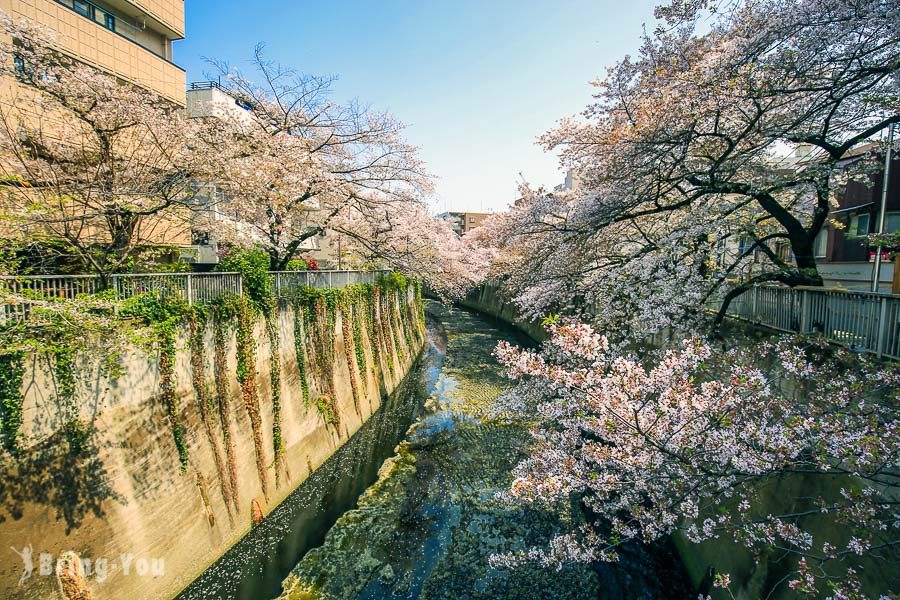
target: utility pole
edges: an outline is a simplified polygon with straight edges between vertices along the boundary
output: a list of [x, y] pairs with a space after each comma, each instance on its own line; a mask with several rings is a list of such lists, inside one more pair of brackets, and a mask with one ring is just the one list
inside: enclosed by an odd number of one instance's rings
[[[881, 200], [876, 233], [880, 234], [884, 233], [885, 219], [888, 190], [890, 166], [892, 153], [892, 148], [894, 132], [894, 123], [889, 126], [888, 133], [888, 142], [885, 154], [884, 170]], [[881, 247], [876, 247], [875, 261], [873, 267], [871, 287], [871, 292], [878, 292], [879, 287], [882, 257], [882, 251]]]

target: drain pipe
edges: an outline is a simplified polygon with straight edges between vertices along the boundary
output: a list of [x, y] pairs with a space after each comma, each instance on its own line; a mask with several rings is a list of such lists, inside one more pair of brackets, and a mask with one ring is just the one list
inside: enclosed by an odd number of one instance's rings
[[[892, 122], [888, 130], [888, 142], [885, 154], [884, 172], [880, 207], [876, 233], [880, 234], [884, 233], [885, 219], [890, 167], [894, 132], [894, 125]], [[882, 257], [882, 251], [880, 246], [876, 248], [875, 260], [873, 268], [871, 287], [871, 292], [878, 292], [880, 280]]]

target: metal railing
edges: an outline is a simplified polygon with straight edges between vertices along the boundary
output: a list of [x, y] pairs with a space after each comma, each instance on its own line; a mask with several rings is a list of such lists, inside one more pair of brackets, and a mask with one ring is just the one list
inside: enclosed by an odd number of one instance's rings
[[344, 287], [350, 285], [367, 283], [374, 284], [379, 276], [390, 274], [389, 270], [369, 271], [323, 270], [316, 271], [288, 271], [270, 272], [274, 277], [275, 294], [281, 297], [290, 292], [303, 287], [324, 288]]
[[[159, 273], [115, 274], [110, 276], [108, 287], [114, 290], [117, 298], [127, 299], [146, 292], [158, 292], [164, 295], [181, 297], [189, 304], [210, 302], [228, 293], [243, 295], [243, 283], [241, 274], [234, 272], [214, 272], [210, 273]], [[79, 296], [97, 293], [103, 289], [101, 278], [96, 275], [48, 275], [44, 276], [0, 276], [0, 290], [20, 297], [34, 294], [42, 298], [59, 299], [74, 299]], [[330, 270], [323, 271], [271, 272], [276, 295], [283, 297], [293, 291], [303, 287], [327, 288], [366, 283], [375, 283], [378, 277], [391, 271], [360, 271]], [[0, 323], [10, 320], [21, 320], [27, 316], [29, 304], [28, 299], [16, 299], [0, 304]]]
[[192, 90], [217, 89], [224, 92], [227, 90], [217, 81], [209, 80], [207, 81], [198, 81], [190, 83], [189, 89]]
[[821, 288], [770, 286], [756, 286], [735, 299], [728, 308], [728, 315], [785, 332], [823, 335], [827, 340], [880, 356], [900, 360], [900, 296], [874, 293]]

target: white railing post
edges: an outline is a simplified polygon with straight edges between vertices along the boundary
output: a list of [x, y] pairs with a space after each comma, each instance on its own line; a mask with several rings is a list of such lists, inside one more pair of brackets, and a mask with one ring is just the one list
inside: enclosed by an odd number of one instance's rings
[[188, 305], [192, 306], [193, 302], [192, 273], [186, 273], [186, 282], [185, 287]]
[[327, 287], [331, 288], [332, 286], [333, 288], [333, 271], [329, 270], [327, 273]]

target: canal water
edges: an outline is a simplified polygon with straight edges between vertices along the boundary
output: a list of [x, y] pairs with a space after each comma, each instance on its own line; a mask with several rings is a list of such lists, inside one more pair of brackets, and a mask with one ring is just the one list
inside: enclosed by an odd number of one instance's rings
[[528, 454], [529, 434], [524, 424], [495, 419], [497, 398], [509, 386], [491, 352], [501, 339], [526, 345], [525, 337], [473, 313], [430, 302], [426, 305], [428, 340], [425, 352], [402, 386], [346, 445], [257, 527], [184, 592], [180, 598], [271, 599], [280, 595], [290, 600], [335, 599], [388, 600], [426, 598], [466, 599], [599, 598], [681, 598], [688, 591], [669, 555], [639, 547], [624, 549], [623, 560], [615, 565], [567, 565], [558, 570], [531, 565], [510, 570], [492, 568], [488, 561], [491, 554], [546, 545], [553, 536], [567, 531], [584, 519], [577, 506], [552, 511], [508, 505], [495, 495], [509, 486], [512, 468]]

